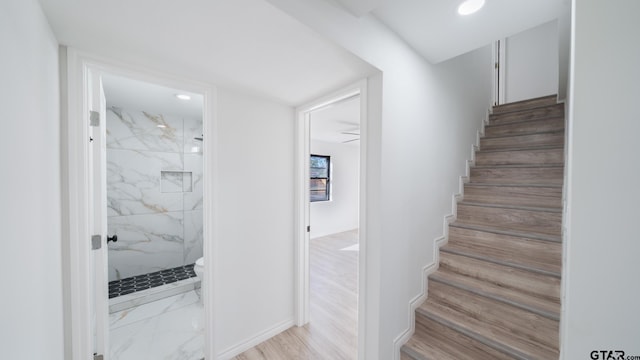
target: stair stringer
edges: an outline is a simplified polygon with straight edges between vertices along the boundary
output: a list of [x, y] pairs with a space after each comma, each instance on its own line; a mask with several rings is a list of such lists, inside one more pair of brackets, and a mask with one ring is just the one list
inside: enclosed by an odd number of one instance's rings
[[448, 243], [449, 229], [449, 225], [456, 221], [457, 205], [463, 198], [464, 194], [464, 185], [469, 182], [471, 169], [475, 164], [475, 153], [479, 150], [480, 140], [484, 135], [485, 131], [485, 127], [489, 122], [490, 109], [481, 122], [480, 128], [476, 133], [475, 143], [471, 145], [471, 154], [470, 159], [466, 160], [465, 175], [459, 177], [459, 187], [458, 192], [452, 195], [452, 213], [445, 215], [443, 222], [443, 235], [435, 239], [433, 248], [434, 258], [433, 262], [422, 267], [422, 287], [420, 293], [413, 298], [409, 303], [408, 309], [409, 313], [409, 326], [395, 338], [393, 342], [394, 350], [394, 360], [400, 360], [401, 348], [404, 344], [408, 342], [415, 332], [416, 314], [416, 309], [428, 298], [428, 279], [431, 274], [438, 270], [440, 261], [440, 248]]

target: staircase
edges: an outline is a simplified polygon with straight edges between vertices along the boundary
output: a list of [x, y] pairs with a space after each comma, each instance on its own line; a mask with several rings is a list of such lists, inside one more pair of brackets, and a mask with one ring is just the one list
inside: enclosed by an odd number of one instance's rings
[[494, 107], [470, 173], [470, 179], [464, 188], [464, 199], [458, 203], [456, 221], [449, 225], [448, 243], [440, 249], [439, 269], [429, 276], [428, 298], [416, 311], [415, 334], [401, 349], [401, 359], [457, 360], [466, 359], [557, 359], [559, 355], [559, 322], [560, 302], [562, 195], [564, 164], [564, 105], [557, 103], [554, 95]]

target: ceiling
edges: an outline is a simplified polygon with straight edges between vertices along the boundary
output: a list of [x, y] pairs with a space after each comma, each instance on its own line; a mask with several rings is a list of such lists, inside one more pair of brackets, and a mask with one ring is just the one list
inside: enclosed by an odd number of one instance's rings
[[361, 136], [355, 134], [360, 134], [360, 99], [357, 97], [342, 101], [314, 111], [311, 114], [310, 129], [311, 139], [314, 140], [336, 143], [344, 143], [348, 145], [359, 146], [359, 141], [354, 141]]
[[[135, 80], [107, 74], [103, 74], [102, 78], [105, 97], [108, 105], [134, 110], [142, 110], [151, 112], [190, 118], [202, 118], [203, 104], [203, 97], [202, 95]], [[191, 96], [191, 100], [181, 100], [176, 97], [175, 94], [183, 94]]]
[[370, 65], [312, 31], [264, 0], [107, 0], [39, 0], [59, 43], [88, 51], [94, 54], [158, 71], [228, 87], [243, 89], [289, 105], [299, 105], [361, 79], [376, 70]]
[[464, 16], [457, 15], [457, 7], [463, 0], [332, 0], [339, 3], [352, 14], [360, 17], [370, 12], [399, 35], [426, 59], [433, 63], [437, 63], [487, 45], [501, 38], [507, 37], [557, 18], [563, 5], [568, 0], [486, 0], [485, 6], [475, 14]]

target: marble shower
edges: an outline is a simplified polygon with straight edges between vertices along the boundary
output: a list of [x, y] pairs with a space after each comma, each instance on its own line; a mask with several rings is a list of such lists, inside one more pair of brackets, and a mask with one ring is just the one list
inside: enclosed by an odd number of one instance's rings
[[108, 236], [118, 235], [118, 241], [109, 243], [109, 281], [117, 280], [134, 276], [194, 263], [203, 254], [203, 194], [202, 189], [203, 165], [202, 142], [196, 139], [202, 137], [202, 119], [155, 113], [152, 109], [140, 110], [119, 108], [116, 104], [107, 104], [107, 172]]

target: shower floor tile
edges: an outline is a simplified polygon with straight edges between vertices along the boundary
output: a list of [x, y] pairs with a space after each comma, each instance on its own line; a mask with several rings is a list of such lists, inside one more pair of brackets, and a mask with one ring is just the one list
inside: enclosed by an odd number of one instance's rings
[[108, 285], [110, 299], [116, 297], [125, 295], [172, 283], [189, 278], [196, 277], [196, 275], [193, 269], [194, 264], [190, 264], [182, 266], [159, 271], [118, 280], [111, 281]]
[[197, 292], [193, 290], [188, 292], [163, 299], [111, 314], [110, 319], [110, 354], [112, 360], [154, 360], [158, 359], [175, 360], [201, 360], [204, 356], [204, 311]]

